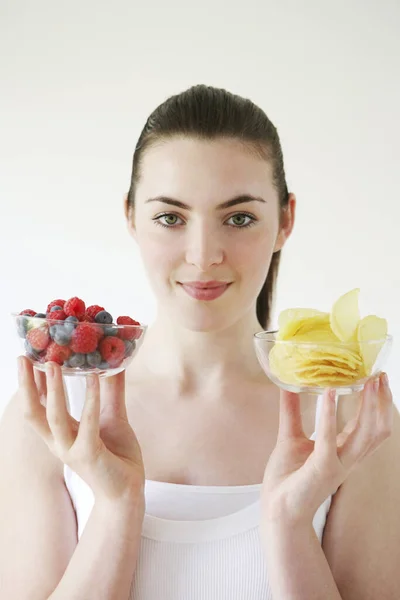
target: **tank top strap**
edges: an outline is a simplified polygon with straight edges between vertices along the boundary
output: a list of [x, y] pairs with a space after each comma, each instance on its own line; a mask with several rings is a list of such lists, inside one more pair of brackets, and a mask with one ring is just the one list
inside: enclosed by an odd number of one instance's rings
[[86, 388], [86, 377], [82, 376], [64, 376], [63, 378], [65, 391], [67, 396], [67, 404], [69, 412], [73, 418], [80, 422], [83, 407], [85, 402]]

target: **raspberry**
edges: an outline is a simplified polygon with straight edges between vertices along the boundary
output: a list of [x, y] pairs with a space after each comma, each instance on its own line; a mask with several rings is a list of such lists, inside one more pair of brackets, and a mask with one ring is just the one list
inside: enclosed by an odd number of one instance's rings
[[62, 310], [57, 311], [49, 312], [46, 314], [46, 318], [50, 320], [64, 321], [65, 320], [67, 316], [65, 312]]
[[97, 348], [99, 336], [99, 332], [92, 324], [83, 322], [78, 324], [74, 331], [72, 335], [70, 347], [73, 352], [77, 353], [81, 353], [85, 354], [94, 352]]
[[86, 308], [86, 316], [89, 316], [92, 321], [92, 323], [95, 319], [96, 315], [100, 312], [106, 310], [102, 307], [97, 305], [93, 305]]
[[47, 349], [45, 357], [44, 362], [55, 362], [60, 365], [63, 365], [70, 357], [72, 353], [71, 349], [65, 346], [59, 346], [56, 342], [52, 341], [49, 345]]
[[27, 334], [26, 338], [32, 347], [35, 351], [40, 352], [46, 349], [49, 344], [50, 340], [48, 329], [42, 327], [38, 327], [30, 330]]
[[99, 344], [99, 350], [104, 361], [108, 362], [111, 367], [117, 367], [121, 363], [125, 356], [125, 346], [124, 342], [120, 339], [116, 337], [112, 336], [108, 336], [102, 340]]
[[61, 299], [58, 299], [53, 301], [47, 306], [46, 313], [50, 313], [52, 307], [55, 306], [60, 306], [62, 309], [64, 306], [66, 301]]
[[105, 331], [103, 327], [97, 324], [93, 324], [93, 327], [97, 334], [98, 341], [100, 341], [105, 335]]
[[[118, 329], [118, 337], [124, 340], [131, 340], [140, 338], [141, 334], [141, 330], [129, 327], [123, 328]], [[123, 325], [140, 326], [140, 323], [134, 320], [128, 316], [121, 316], [117, 318], [117, 325]]]
[[19, 315], [26, 315], [34, 317], [37, 313], [34, 311], [30, 309], [26, 309], [19, 313]]
[[85, 313], [85, 314], [80, 320], [80, 322], [84, 322], [93, 323], [94, 321], [90, 316]]
[[96, 332], [99, 340], [103, 338], [105, 334], [104, 328], [100, 325], [92, 321], [90, 317], [89, 316], [85, 314], [80, 323], [91, 323], [92, 327]]
[[67, 301], [64, 305], [63, 310], [67, 316], [75, 316], [80, 320], [84, 317], [86, 308], [84, 301], [77, 297], [73, 297]]

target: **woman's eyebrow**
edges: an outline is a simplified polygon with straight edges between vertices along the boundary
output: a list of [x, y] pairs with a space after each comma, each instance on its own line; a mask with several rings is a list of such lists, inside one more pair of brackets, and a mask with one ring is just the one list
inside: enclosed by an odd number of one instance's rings
[[[221, 210], [229, 208], [240, 204], [254, 202], [266, 203], [266, 200], [260, 197], [244, 194], [246, 195], [239, 195], [229, 200], [222, 203], [217, 206], [217, 210]], [[158, 196], [156, 197], [147, 199], [145, 204], [153, 202], [159, 202], [177, 207], [188, 211], [192, 210], [192, 207], [178, 200], [169, 197], [163, 196]]]

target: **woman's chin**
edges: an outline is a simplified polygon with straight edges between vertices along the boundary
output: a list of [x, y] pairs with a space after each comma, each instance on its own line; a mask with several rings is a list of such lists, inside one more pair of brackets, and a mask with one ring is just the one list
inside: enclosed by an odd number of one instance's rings
[[184, 329], [195, 332], [204, 333], [212, 333], [221, 331], [231, 327], [234, 323], [235, 319], [229, 317], [227, 313], [219, 315], [217, 310], [213, 315], [211, 311], [205, 314], [201, 311], [194, 311], [197, 313], [195, 314], [182, 310], [174, 314], [174, 321], [178, 323]]

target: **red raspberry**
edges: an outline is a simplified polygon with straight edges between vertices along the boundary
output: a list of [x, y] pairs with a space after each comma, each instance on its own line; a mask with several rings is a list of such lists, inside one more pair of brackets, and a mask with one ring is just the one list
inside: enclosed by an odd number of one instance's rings
[[61, 321], [65, 320], [67, 316], [63, 310], [56, 310], [58, 311], [49, 312], [46, 314], [46, 318], [50, 320], [61, 320]]
[[116, 367], [120, 365], [125, 356], [125, 345], [122, 339], [120, 339], [114, 336], [108, 336], [99, 342], [99, 350], [103, 359], [108, 362], [111, 367]]
[[80, 320], [80, 322], [84, 322], [93, 323], [94, 321], [90, 316], [85, 313], [85, 314]]
[[62, 309], [64, 306], [66, 301], [61, 299], [58, 299], [53, 301], [47, 306], [46, 313], [48, 313], [50, 312], [52, 307], [55, 306], [60, 306]]
[[100, 324], [95, 323], [92, 325], [96, 332], [97, 332], [98, 340], [99, 341], [105, 336], [104, 329]]
[[104, 336], [104, 331], [102, 326], [101, 325], [94, 322], [90, 319], [90, 317], [85, 314], [81, 322], [82, 323], [90, 323], [95, 331], [96, 331], [98, 336], [98, 340], [102, 339]]
[[50, 340], [48, 329], [45, 327], [38, 327], [30, 330], [27, 334], [26, 338], [31, 346], [35, 351], [40, 352], [46, 349], [49, 344]]
[[73, 352], [78, 353], [91, 353], [95, 351], [98, 345], [99, 333], [97, 329], [92, 324], [84, 322], [77, 325], [72, 335], [70, 347]]
[[66, 346], [59, 346], [56, 342], [52, 341], [49, 345], [47, 349], [45, 357], [44, 362], [48, 362], [50, 361], [55, 362], [60, 365], [63, 365], [70, 357], [72, 353], [71, 349]]
[[80, 321], [84, 317], [86, 308], [84, 301], [77, 297], [73, 297], [66, 302], [63, 308], [64, 311], [67, 316], [72, 316], [77, 317]]
[[19, 315], [26, 315], [34, 317], [36, 313], [36, 312], [30, 309], [26, 309], [19, 313]]
[[[118, 329], [118, 337], [124, 340], [131, 340], [140, 338], [141, 334], [142, 333], [140, 329], [131, 328], [131, 327], [124, 328]], [[128, 316], [121, 316], [117, 318], [117, 325], [123, 325], [140, 326], [140, 323], [134, 320]]]
[[92, 322], [95, 320], [95, 316], [100, 312], [105, 310], [105, 308], [97, 305], [93, 305], [87, 308], [86, 309], [86, 316], [91, 317], [89, 318], [93, 321]]

